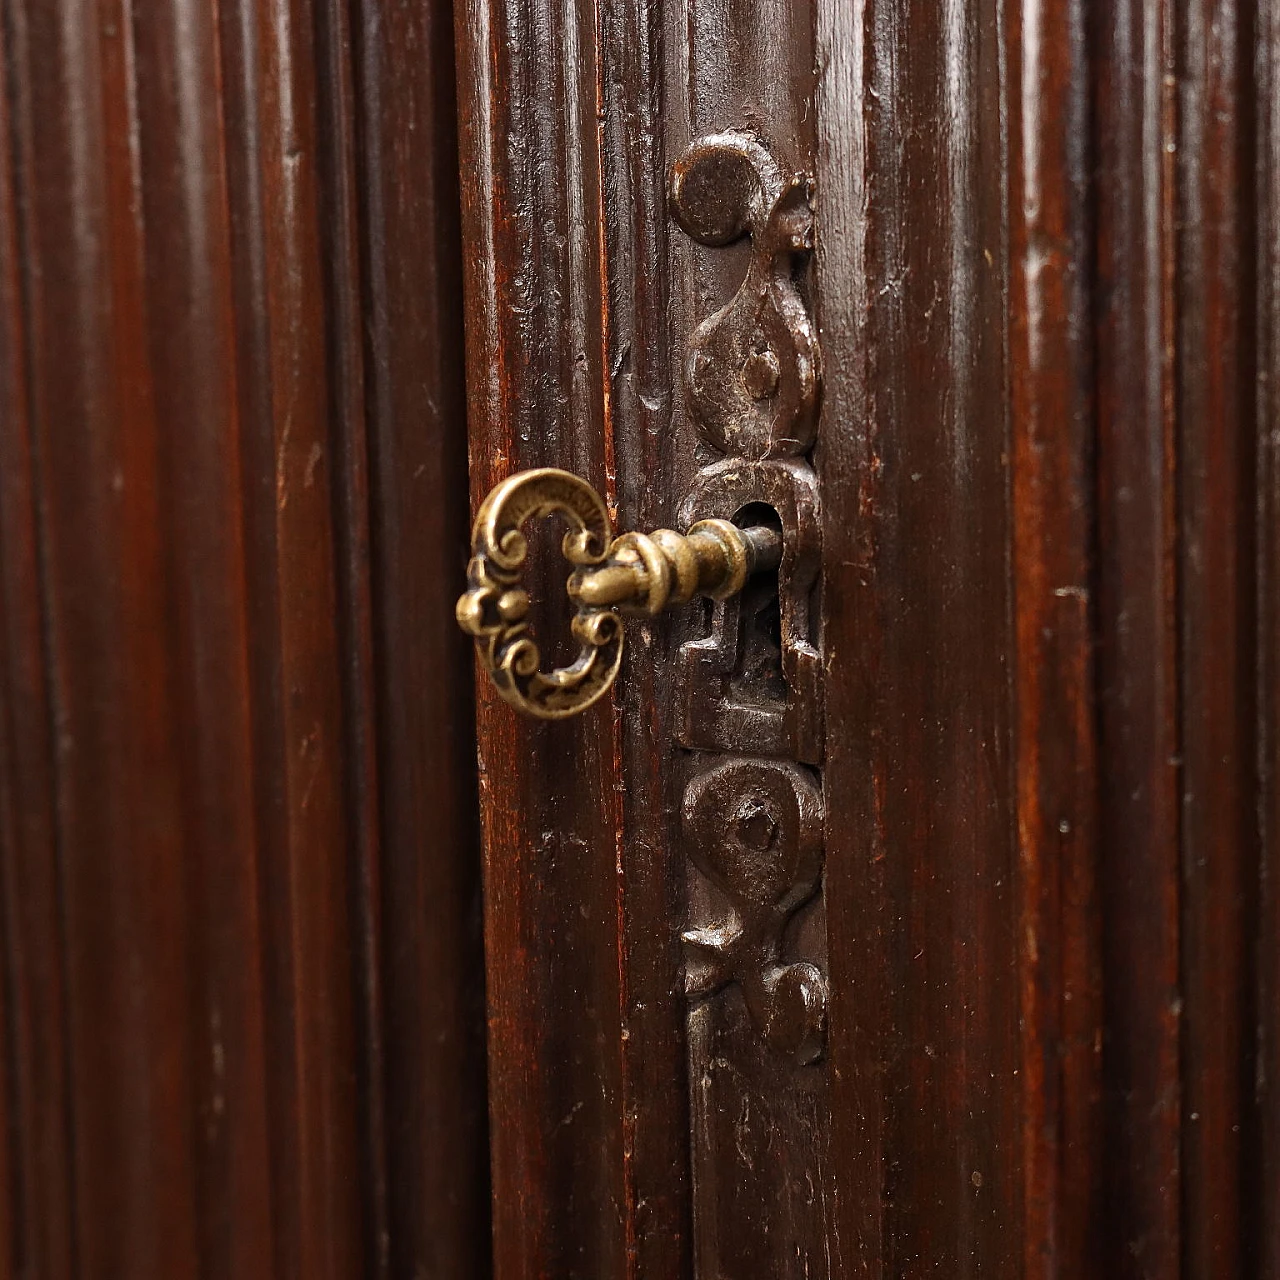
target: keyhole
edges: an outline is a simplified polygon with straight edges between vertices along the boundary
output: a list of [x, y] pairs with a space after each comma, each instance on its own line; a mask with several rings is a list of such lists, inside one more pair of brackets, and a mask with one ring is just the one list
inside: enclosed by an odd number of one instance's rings
[[[744, 589], [740, 598], [737, 656], [730, 684], [733, 697], [739, 702], [771, 703], [785, 700], [787, 692], [783, 674], [779, 574], [774, 570], [754, 576]], [[740, 526], [764, 525], [781, 530], [781, 521], [775, 509], [764, 503], [752, 503], [738, 512], [733, 521]]]

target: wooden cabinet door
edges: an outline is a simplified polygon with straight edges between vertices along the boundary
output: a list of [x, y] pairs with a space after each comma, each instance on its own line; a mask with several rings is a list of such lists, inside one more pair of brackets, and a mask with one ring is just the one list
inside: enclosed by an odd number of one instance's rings
[[[678, 526], [716, 500], [763, 501], [767, 466], [801, 472], [820, 502], [818, 582], [792, 574], [749, 601], [633, 622], [613, 700], [557, 723], [522, 718], [481, 680], [478, 729], [484, 842], [495, 1273], [504, 1280], [538, 1277], [1134, 1276], [1155, 1278], [1280, 1275], [1275, 898], [1277, 179], [1274, 5], [1215, 0], [1097, 5], [978, 0], [932, 5], [844, 0], [473, 0], [458, 15], [472, 500], [517, 470], [555, 464], [593, 482], [624, 529]], [[534, 622], [553, 634], [563, 574], [550, 538], [533, 552]], [[790, 381], [805, 323], [820, 350], [820, 407], [811, 421]], [[813, 550], [815, 534], [777, 498], [784, 536]], [[818, 1012], [819, 1052], [778, 1026]], [[784, 729], [798, 701], [819, 746]], [[754, 961], [732, 940], [747, 933], [763, 947]], [[798, 642], [813, 662], [786, 667]]]
[[484, 1276], [489, 1261], [477, 828], [469, 653], [452, 620], [467, 526], [452, 19], [447, 4], [330, 0], [1, 0], [0, 5], [0, 1276], [5, 1280], [338, 1280]]
[[[1272, 0], [458, 0], [0, 0], [0, 1280], [824, 1280], [948, 1277], [1280, 1280], [1279, 433], [1280, 17]], [[500, 697], [453, 620], [467, 577], [467, 519], [494, 484], [549, 464], [594, 484], [619, 531], [730, 517], [781, 532], [781, 561], [732, 598], [629, 619], [617, 683], [589, 710], [554, 722], [524, 717]], [[573, 652], [555, 525], [529, 526], [532, 624], [548, 663]]]

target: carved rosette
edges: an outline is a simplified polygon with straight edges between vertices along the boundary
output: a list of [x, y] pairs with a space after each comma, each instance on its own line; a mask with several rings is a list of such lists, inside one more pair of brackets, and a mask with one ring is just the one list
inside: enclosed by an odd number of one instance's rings
[[696, 140], [672, 167], [669, 192], [670, 211], [687, 234], [700, 244], [717, 248], [750, 237], [748, 269], [735, 295], [693, 329], [685, 359], [687, 417], [712, 458], [695, 476], [680, 511], [683, 523], [708, 518], [732, 520], [746, 509], [771, 508], [782, 531], [783, 547], [777, 578], [713, 608], [709, 632], [686, 642], [680, 653], [677, 721], [682, 744], [691, 749], [682, 806], [682, 831], [690, 878], [690, 916], [683, 934], [687, 994], [695, 1010], [737, 989], [751, 1024], [769, 1049], [803, 1067], [822, 1059], [828, 989], [820, 951], [803, 955], [790, 937], [801, 914], [821, 920], [823, 806], [820, 774], [823, 739], [820, 635], [814, 602], [821, 561], [818, 481], [809, 457], [816, 438], [821, 381], [821, 353], [802, 285], [812, 245], [811, 178], [782, 170], [760, 138], [728, 131]]
[[782, 955], [784, 931], [793, 914], [817, 894], [822, 868], [822, 798], [813, 776], [802, 767], [782, 761], [737, 758], [693, 776], [686, 789], [682, 814], [685, 838], [693, 864], [720, 893], [727, 908], [724, 917], [688, 928], [682, 936], [687, 949], [686, 992], [693, 999], [709, 996], [733, 981], [741, 985], [748, 1011], [769, 1044], [803, 1064], [815, 1060], [822, 1052], [826, 997], [826, 979], [815, 964], [805, 961], [786, 962]]

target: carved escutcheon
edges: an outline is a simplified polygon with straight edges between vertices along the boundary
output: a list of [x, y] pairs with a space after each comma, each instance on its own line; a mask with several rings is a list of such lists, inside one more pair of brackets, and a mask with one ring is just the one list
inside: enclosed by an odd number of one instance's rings
[[777, 582], [778, 588], [780, 666], [784, 687], [779, 694], [757, 687], [735, 693], [734, 680], [742, 655], [741, 602], [734, 598], [714, 608], [709, 633], [682, 646], [678, 667], [677, 731], [683, 745], [712, 750], [750, 749], [753, 754], [783, 755], [816, 765], [822, 762], [824, 715], [822, 677], [813, 595], [819, 572], [821, 533], [817, 478], [805, 459], [752, 461], [729, 459], [700, 470], [682, 507], [682, 518], [731, 517], [746, 506], [765, 505], [776, 511], [785, 535]]
[[504, 700], [539, 718], [561, 718], [575, 714], [599, 699], [610, 688], [621, 661], [623, 638], [621, 619], [607, 609], [579, 608], [572, 619], [572, 632], [581, 647], [571, 666], [547, 672], [540, 670], [541, 654], [528, 629], [529, 596], [520, 583], [528, 549], [522, 526], [531, 519], [558, 514], [569, 526], [562, 543], [563, 555], [574, 567], [597, 565], [605, 559], [611, 540], [611, 527], [605, 504], [590, 484], [569, 473], [547, 467], [518, 474], [494, 488], [477, 514], [472, 541], [474, 553], [468, 569], [469, 591], [457, 602], [457, 621], [480, 645], [482, 658]]
[[793, 915], [818, 892], [822, 870], [822, 797], [812, 773], [791, 762], [759, 759], [727, 760], [692, 779], [686, 789], [682, 809], [685, 838], [693, 863], [729, 904], [728, 915], [686, 930], [686, 992], [692, 999], [707, 997], [731, 982], [740, 983], [751, 1020], [775, 1049], [792, 1054], [800, 1064], [815, 1061], [822, 1054], [826, 1004], [826, 982], [818, 966], [804, 961], [788, 963], [783, 958], [786, 928]]
[[752, 240], [747, 276], [731, 301], [700, 324], [690, 340], [686, 372], [690, 412], [706, 442], [722, 453], [753, 459], [800, 455], [813, 444], [820, 377], [819, 350], [810, 316], [794, 279], [799, 260], [812, 248], [811, 180], [804, 174], [784, 175], [765, 147], [748, 133], [726, 132], [696, 140], [672, 168], [669, 203], [674, 217], [691, 237], [710, 246], [726, 245], [748, 234]]

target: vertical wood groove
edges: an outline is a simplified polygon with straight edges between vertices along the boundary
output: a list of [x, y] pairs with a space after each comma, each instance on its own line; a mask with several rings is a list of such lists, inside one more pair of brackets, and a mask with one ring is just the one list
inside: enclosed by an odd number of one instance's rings
[[377, 1242], [379, 1263], [394, 1276], [421, 1268], [427, 1275], [483, 1277], [490, 1269], [481, 923], [473, 697], [469, 645], [451, 624], [451, 601], [464, 572], [468, 529], [462, 333], [462, 244], [459, 226], [453, 19], [450, 5], [391, 6], [376, 0], [350, 4], [364, 350], [364, 414], [369, 477], [372, 637], [375, 652], [380, 839], [376, 910], [383, 932], [377, 974], [382, 990], [382, 1082], [385, 1109], [386, 1239]]
[[1099, 865], [1104, 956], [1104, 1138], [1108, 1154], [1104, 1268], [1115, 1275], [1173, 1277], [1179, 1268], [1179, 841], [1176, 436], [1173, 278], [1176, 269], [1174, 212], [1173, 5], [1125, 5], [1093, 15], [1090, 33], [1097, 58], [1094, 129], [1097, 150], [1098, 256], [1095, 353], [1098, 372], [1098, 651], [1100, 790]]
[[1088, 59], [1082, 6], [1029, 0], [1009, 8], [1010, 338], [1014, 592], [1017, 615], [1016, 702], [1023, 1103], [1024, 1265], [1026, 1275], [1083, 1274], [1095, 1270], [1101, 1023], [1095, 850], [1099, 827], [1092, 631], [1095, 614], [1093, 495], [1094, 388], [1089, 325], [1092, 260], [1086, 190], [1089, 155]]
[[1252, 1072], [1254, 893], [1258, 861], [1254, 789], [1254, 676], [1253, 489], [1254, 445], [1252, 298], [1245, 284], [1252, 266], [1252, 105], [1243, 50], [1251, 31], [1247, 8], [1229, 0], [1197, 0], [1186, 7], [1177, 37], [1179, 98], [1178, 393], [1181, 660], [1182, 856], [1182, 1274], [1189, 1280], [1238, 1272], [1247, 1262], [1241, 1251], [1245, 1224], [1244, 1101]]
[[1274, 5], [1262, 5], [1257, 12], [1256, 90], [1258, 109], [1255, 162], [1257, 210], [1257, 402], [1256, 407], [1258, 558], [1257, 702], [1260, 857], [1258, 870], [1259, 912], [1256, 987], [1258, 1022], [1255, 1034], [1256, 1070], [1250, 1089], [1246, 1141], [1252, 1145], [1252, 1202], [1244, 1246], [1257, 1280], [1280, 1279], [1280, 1167], [1280, 411], [1280, 105], [1280, 15]]
[[358, 120], [350, 9], [344, 0], [323, 0], [314, 12], [317, 61], [327, 90], [321, 96], [319, 117], [322, 231], [321, 238], [327, 301], [325, 339], [334, 387], [328, 434], [335, 461], [333, 516], [337, 564], [338, 648], [343, 655], [341, 682], [345, 725], [344, 778], [352, 831], [348, 861], [356, 942], [353, 951], [352, 979], [356, 993], [357, 1083], [365, 1274], [371, 1280], [386, 1280], [390, 1263], [385, 1083], [386, 1077], [382, 957], [380, 780], [376, 748], [377, 716], [370, 539], [369, 462], [363, 323], [366, 294], [360, 260], [359, 184], [360, 172], [356, 153]]
[[[466, 554], [462, 273], [467, 274], [473, 491], [522, 466], [556, 461], [600, 483], [625, 524], [663, 524], [696, 461], [683, 421], [682, 342], [741, 266], [669, 238], [664, 165], [693, 132], [750, 126], [817, 181], [816, 299], [825, 359], [826, 640], [832, 733], [827, 774], [833, 1128], [822, 1188], [831, 1273], [1280, 1279], [1278, 702], [1280, 161], [1275, 6], [1223, 0], [1051, 4], [1048, 0], [750, 0], [479, 0], [411, 5], [366, 0], [0, 0], [0, 1277], [576, 1277], [686, 1277], [696, 1251], [678, 926], [687, 905], [669, 769], [671, 627], [636, 625], [616, 703], [571, 726], [520, 727], [486, 691], [475, 724], [466, 645], [447, 617]], [[493, 1207], [485, 1135], [477, 786], [486, 811]], [[458, 220], [454, 93], [461, 108], [464, 236]]]
[[[404, 1169], [400, 1193], [416, 1210], [388, 1224], [379, 1040], [387, 1028], [380, 955], [462, 906], [440, 931], [440, 968], [466, 966], [466, 892], [420, 896], [390, 923], [375, 908], [384, 790], [376, 755], [418, 751], [375, 701], [375, 611], [388, 605], [372, 593], [363, 373], [368, 299], [362, 283], [353, 51], [345, 0], [163, 0], [158, 4], [6, 1], [3, 9], [0, 214], [0, 688], [0, 907], [4, 920], [4, 1096], [18, 1102], [0, 1274], [206, 1276], [384, 1276], [393, 1250], [405, 1272], [482, 1277], [488, 1250], [472, 1229], [484, 1188], [462, 1176], [450, 1198], [426, 1186], [425, 1161]], [[475, 1063], [474, 1005], [459, 1003], [402, 1048], [400, 1073], [448, 1083], [428, 1097], [429, 1120], [460, 1150], [479, 1141]], [[416, 151], [433, 166], [416, 289], [434, 307], [458, 248], [449, 231], [451, 109], [426, 118]], [[434, 798], [465, 815], [470, 792], [447, 735], [421, 739], [439, 776]], [[471, 884], [466, 819], [437, 828], [431, 877]], [[461, 431], [423, 486], [426, 497], [459, 489]], [[427, 24], [437, 67], [451, 58], [447, 16]], [[445, 635], [446, 573], [421, 611]], [[398, 976], [397, 992], [422, 993], [434, 978], [430, 965]], [[394, 149], [421, 122], [392, 116], [381, 147]], [[451, 375], [435, 367], [424, 400], [448, 405]], [[392, 840], [401, 868], [421, 855], [398, 828]], [[466, 713], [466, 688], [450, 689], [453, 733]], [[398, 408], [396, 430], [414, 426], [422, 398]]]
[[6, 1024], [6, 1146], [10, 1155], [3, 1274], [19, 1276], [27, 1267], [56, 1280], [76, 1274], [72, 1133], [65, 1003], [66, 941], [55, 822], [56, 788], [52, 710], [45, 676], [49, 669], [43, 543], [32, 433], [31, 266], [28, 202], [29, 114], [20, 93], [18, 10], [9, 4], [0, 9], [0, 134], [3, 144], [0, 178], [0, 509], [0, 569], [3, 575], [3, 702], [0, 747], [0, 893], [5, 938]]

